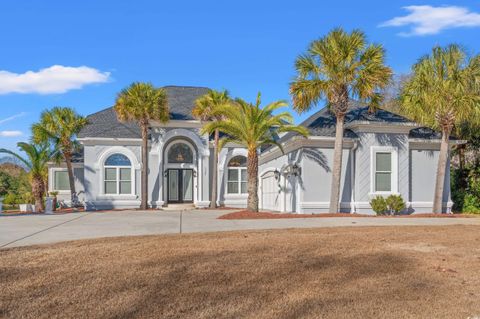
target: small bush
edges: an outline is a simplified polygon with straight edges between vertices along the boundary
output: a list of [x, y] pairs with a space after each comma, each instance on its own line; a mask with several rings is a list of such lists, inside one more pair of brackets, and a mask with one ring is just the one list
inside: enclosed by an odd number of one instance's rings
[[388, 209], [390, 212], [390, 214], [397, 214], [402, 211], [406, 208], [406, 205], [401, 195], [391, 195], [387, 197], [386, 202], [387, 207], [388, 205]]
[[377, 196], [370, 201], [370, 205], [377, 215], [384, 215], [387, 211], [388, 207], [387, 206], [386, 200], [381, 196]]

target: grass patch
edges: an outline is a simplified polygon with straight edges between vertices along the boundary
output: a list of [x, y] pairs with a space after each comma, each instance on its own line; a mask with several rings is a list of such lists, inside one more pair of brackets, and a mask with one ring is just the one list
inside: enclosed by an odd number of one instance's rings
[[480, 314], [480, 226], [465, 226], [407, 227], [388, 227], [336, 228], [236, 232], [200, 234], [150, 236], [87, 240], [33, 247], [15, 248], [0, 250], [0, 317], [49, 318], [59, 317], [82, 318], [240, 318], [411, 318], [464, 318]]

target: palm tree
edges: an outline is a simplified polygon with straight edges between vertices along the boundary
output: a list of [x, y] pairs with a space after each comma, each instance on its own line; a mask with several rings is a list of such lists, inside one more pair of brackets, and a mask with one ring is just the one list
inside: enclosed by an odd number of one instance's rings
[[336, 118], [336, 134], [335, 139], [330, 201], [330, 212], [338, 212], [342, 161], [344, 122], [350, 100], [356, 99], [370, 104], [372, 112], [381, 101], [380, 91], [388, 85], [392, 74], [391, 69], [384, 64], [384, 50], [381, 45], [367, 44], [366, 38], [363, 32], [355, 30], [349, 34], [339, 28], [333, 30], [324, 37], [311, 43], [306, 53], [298, 57], [295, 62], [297, 77], [290, 86], [290, 92], [292, 96], [294, 109], [299, 112], [304, 112], [309, 110], [323, 99], [327, 99], [327, 105]]
[[0, 153], [3, 153], [11, 155], [18, 159], [26, 166], [32, 186], [32, 191], [35, 201], [36, 212], [44, 210], [43, 199], [46, 190], [45, 185], [45, 178], [48, 167], [47, 166], [48, 162], [56, 159], [57, 150], [51, 148], [48, 143], [36, 144], [32, 144], [21, 142], [17, 143], [18, 148], [26, 154], [27, 158], [23, 157], [17, 153], [3, 148], [0, 149]]
[[[229, 103], [231, 99], [227, 90], [220, 91], [210, 90], [208, 93], [196, 100], [195, 106], [192, 112], [193, 116], [203, 121], [219, 121], [223, 120], [223, 116], [215, 114], [215, 110], [219, 107]], [[219, 131], [217, 128], [214, 132], [214, 160], [211, 190], [211, 199], [210, 208], [216, 208], [217, 188], [217, 182], [218, 160], [219, 152], [218, 148], [219, 140]]]
[[218, 106], [214, 112], [215, 116], [221, 116], [224, 120], [210, 122], [205, 125], [202, 130], [204, 132], [212, 132], [218, 130], [227, 135], [219, 140], [219, 148], [221, 148], [230, 142], [242, 145], [246, 148], [248, 153], [247, 158], [248, 198], [247, 209], [253, 211], [258, 211], [258, 151], [261, 146], [268, 145], [276, 145], [281, 149], [281, 145], [275, 140], [275, 134], [283, 132], [295, 132], [304, 136], [308, 135], [307, 129], [300, 126], [293, 125], [293, 119], [290, 113], [284, 112], [274, 115], [273, 112], [287, 105], [285, 101], [277, 101], [269, 104], [263, 108], [260, 107], [261, 101], [261, 96], [259, 92], [255, 105], [240, 99], [236, 99], [234, 103], [230, 103], [222, 106]]
[[79, 145], [75, 138], [80, 131], [87, 123], [87, 119], [75, 112], [72, 108], [66, 107], [55, 107], [50, 110], [42, 111], [40, 121], [32, 126], [33, 142], [40, 144], [50, 142], [55, 146], [53, 147], [61, 152], [66, 163], [69, 179], [69, 183], [71, 194], [71, 202], [73, 207], [79, 206], [75, 185], [72, 163], [72, 156], [78, 149]]
[[123, 122], [128, 121], [136, 121], [140, 127], [142, 138], [142, 167], [141, 190], [141, 204], [140, 208], [144, 210], [148, 208], [148, 141], [149, 137], [148, 134], [150, 121], [157, 121], [165, 123], [169, 120], [169, 112], [167, 96], [165, 89], [161, 88], [156, 88], [150, 83], [135, 82], [121, 91], [118, 95], [114, 106], [118, 119]]
[[456, 45], [451, 45], [444, 48], [440, 47], [434, 47], [431, 54], [423, 57], [413, 66], [413, 75], [404, 85], [401, 93], [402, 111], [412, 119], [430, 127], [440, 130], [442, 134], [435, 187], [434, 196], [433, 213], [442, 213], [442, 206], [445, 176], [449, 153], [449, 140], [452, 130], [465, 122], [478, 123], [480, 119], [480, 54], [470, 59], [464, 50]]

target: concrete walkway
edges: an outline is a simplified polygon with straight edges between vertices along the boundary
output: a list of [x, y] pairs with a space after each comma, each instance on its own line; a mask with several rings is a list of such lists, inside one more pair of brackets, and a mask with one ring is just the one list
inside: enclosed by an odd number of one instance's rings
[[0, 248], [4, 248], [37, 244], [43, 244], [71, 240], [106, 237], [163, 234], [244, 230], [294, 228], [334, 227], [349, 226], [416, 226], [463, 225], [480, 225], [480, 218], [388, 218], [346, 217], [326, 218], [251, 220], [220, 220], [216, 217], [232, 211], [222, 211], [194, 210], [181, 213], [177, 211], [153, 211], [89, 212], [55, 215], [0, 216]]

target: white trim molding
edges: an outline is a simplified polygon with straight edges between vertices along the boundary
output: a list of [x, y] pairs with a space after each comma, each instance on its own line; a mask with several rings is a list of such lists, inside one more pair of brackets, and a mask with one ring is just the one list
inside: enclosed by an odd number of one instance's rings
[[[330, 203], [329, 201], [326, 201], [322, 202], [301, 202], [299, 205], [299, 209], [298, 213], [310, 213], [314, 214], [329, 213]], [[350, 212], [351, 208], [351, 203], [349, 202], [340, 202], [340, 210], [346, 212]]]
[[[398, 194], [398, 148], [391, 146], [370, 146], [370, 189], [369, 196], [374, 197], [378, 195], [381, 196], [387, 196], [393, 194]], [[391, 153], [391, 191], [375, 191], [376, 158], [376, 153]]]

